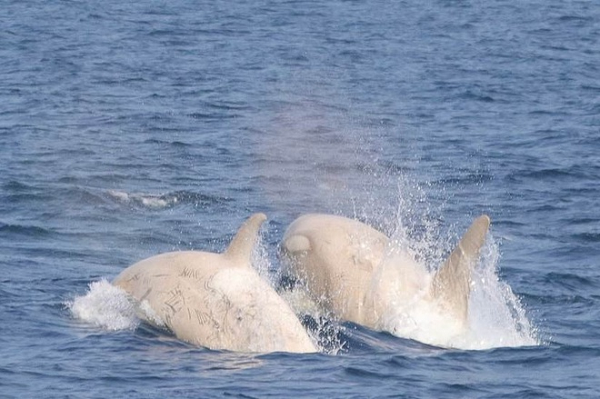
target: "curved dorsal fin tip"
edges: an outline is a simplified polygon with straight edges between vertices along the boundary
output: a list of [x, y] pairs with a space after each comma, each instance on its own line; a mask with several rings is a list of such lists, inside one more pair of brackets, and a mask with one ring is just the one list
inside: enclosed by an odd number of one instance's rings
[[490, 217], [486, 214], [483, 214], [481, 215], [475, 219], [474, 223], [481, 223], [487, 227], [489, 228], [491, 221]]
[[260, 227], [267, 218], [264, 213], [255, 213], [248, 218], [241, 226], [225, 251], [222, 255], [237, 263], [249, 264], [252, 254], [253, 249], [255, 245]]
[[474, 220], [453, 251], [435, 275], [432, 281], [432, 292], [435, 297], [444, 302], [444, 306], [457, 317], [465, 321], [468, 313], [468, 300], [470, 293], [471, 272], [479, 256], [480, 250], [484, 243], [490, 224], [490, 217], [484, 214]]

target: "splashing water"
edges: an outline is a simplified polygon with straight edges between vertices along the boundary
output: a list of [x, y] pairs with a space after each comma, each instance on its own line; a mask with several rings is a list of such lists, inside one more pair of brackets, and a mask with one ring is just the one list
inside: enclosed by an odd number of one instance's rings
[[469, 330], [461, 339], [460, 346], [472, 349], [483, 349], [497, 347], [512, 347], [536, 345], [540, 344], [537, 330], [530, 322], [523, 307], [509, 285], [499, 279], [498, 273], [499, 247], [491, 234], [487, 238], [486, 244], [481, 251], [481, 262], [472, 275], [471, 294], [469, 305]]
[[[445, 315], [443, 310], [427, 299], [427, 290], [418, 291], [407, 303], [400, 304], [383, 316], [381, 329], [403, 338], [408, 338], [437, 346], [471, 350], [480, 350], [501, 347], [511, 347], [539, 345], [536, 329], [530, 323], [522, 306], [508, 284], [500, 280], [497, 274], [498, 254], [498, 246], [489, 234], [485, 245], [482, 249], [479, 264], [473, 272], [469, 302], [469, 311], [466, 329], [454, 319]], [[428, 278], [434, 276], [432, 271]], [[422, 285], [428, 286], [428, 281]]]
[[[383, 329], [401, 337], [413, 339], [438, 346], [474, 350], [504, 347], [539, 345], [539, 340], [536, 328], [531, 324], [518, 298], [512, 291], [509, 285], [498, 278], [498, 266], [500, 257], [499, 246], [489, 232], [485, 243], [480, 252], [479, 262], [472, 275], [468, 320], [466, 329], [456, 324], [456, 321], [445, 316], [435, 304], [428, 303], [424, 299], [427, 294], [426, 290], [418, 292], [408, 304], [402, 304], [401, 309], [390, 309], [389, 314], [384, 315]], [[456, 244], [456, 240], [440, 237], [438, 218], [432, 217], [432, 211], [426, 204], [424, 191], [418, 188], [409, 195], [400, 195], [396, 226], [391, 237], [391, 244], [394, 250], [406, 252], [428, 272], [427, 278], [431, 278]], [[425, 206], [416, 206], [414, 202], [424, 203]], [[428, 287], [428, 281], [423, 284]]]
[[128, 298], [126, 292], [114, 286], [104, 279], [90, 283], [88, 292], [85, 295], [79, 296], [66, 304], [74, 317], [84, 322], [110, 331], [125, 330], [133, 330], [139, 325], [140, 321], [136, 316], [136, 311], [135, 307]]
[[257, 241], [253, 249], [251, 257], [251, 265], [257, 272], [261, 278], [269, 282], [274, 287], [279, 280], [280, 276], [278, 270], [274, 269], [270, 259], [268, 250], [263, 238], [263, 234], [259, 234], [257, 237]]
[[316, 345], [320, 352], [332, 355], [335, 355], [344, 350], [347, 345], [343, 338], [345, 328], [329, 313], [322, 308], [318, 303], [314, 301], [303, 287], [296, 287], [292, 289], [282, 289], [278, 292], [300, 318], [314, 344]]
[[344, 342], [339, 338], [343, 327], [338, 323], [332, 321], [331, 315], [324, 314], [322, 310], [308, 295], [303, 289], [289, 289], [280, 286], [282, 277], [281, 269], [274, 269], [262, 235], [259, 235], [257, 242], [252, 253], [251, 264], [261, 277], [269, 283], [287, 303], [298, 317], [315, 345], [320, 352], [330, 354], [336, 354], [344, 347]]

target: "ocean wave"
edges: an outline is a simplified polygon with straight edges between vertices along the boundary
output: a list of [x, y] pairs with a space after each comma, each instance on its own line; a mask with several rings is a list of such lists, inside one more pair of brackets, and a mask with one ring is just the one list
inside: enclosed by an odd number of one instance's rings
[[15, 180], [11, 180], [6, 183], [2, 185], [3, 190], [11, 192], [18, 192], [31, 190], [33, 187], [24, 183]]
[[227, 202], [231, 200], [224, 197], [218, 197], [187, 191], [180, 191], [164, 194], [136, 193], [129, 193], [124, 191], [114, 190], [109, 190], [107, 193], [110, 198], [120, 203], [128, 204], [143, 208], [154, 209], [160, 209], [169, 208], [180, 204], [207, 205]]
[[583, 233], [580, 233], [571, 235], [576, 239], [584, 242], [593, 243], [599, 243], [600, 241], [600, 233], [596, 232], [587, 232]]
[[192, 145], [191, 144], [180, 141], [170, 141], [159, 139], [153, 138], [145, 141], [145, 143], [149, 144], [168, 145], [175, 147], [185, 148], [188, 147], [192, 147]]
[[30, 237], [43, 237], [51, 235], [52, 231], [48, 229], [37, 226], [30, 225], [12, 224], [5, 224], [0, 221], [0, 233], [14, 234], [27, 236]]
[[589, 278], [584, 276], [570, 273], [550, 272], [545, 275], [545, 283], [551, 285], [558, 286], [572, 290], [576, 292], [584, 288], [597, 287], [596, 277], [591, 277]]

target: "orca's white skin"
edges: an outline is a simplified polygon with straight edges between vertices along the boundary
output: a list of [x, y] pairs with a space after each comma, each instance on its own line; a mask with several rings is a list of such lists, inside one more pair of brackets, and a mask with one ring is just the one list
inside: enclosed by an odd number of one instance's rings
[[211, 349], [247, 352], [294, 352], [305, 353], [317, 351], [306, 331], [290, 307], [252, 267], [250, 260], [259, 229], [267, 216], [259, 213], [252, 216], [243, 224], [225, 252], [221, 254], [195, 251], [169, 252], [143, 260], [127, 268], [113, 281], [114, 285], [123, 289], [139, 303], [141, 317], [150, 323], [168, 328], [181, 340]]
[[287, 229], [281, 246], [285, 272], [303, 282], [312, 298], [339, 319], [356, 323], [375, 330], [391, 332], [395, 335], [442, 347], [453, 346], [452, 339], [465, 332], [467, 326], [468, 306], [472, 270], [476, 264], [490, 224], [489, 216], [482, 215], [474, 221], [457, 246], [437, 272], [431, 273], [416, 261], [409, 252], [394, 248], [387, 236], [366, 224], [340, 216], [317, 214], [307, 214], [296, 219]]

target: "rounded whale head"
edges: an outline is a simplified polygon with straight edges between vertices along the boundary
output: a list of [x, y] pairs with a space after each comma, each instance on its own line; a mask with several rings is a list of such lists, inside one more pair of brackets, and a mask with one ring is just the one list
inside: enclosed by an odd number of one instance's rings
[[385, 235], [358, 221], [338, 216], [318, 214], [307, 214], [296, 219], [286, 230], [281, 247], [284, 261], [285, 272], [304, 282], [312, 297], [318, 301], [339, 318], [372, 327], [371, 319], [377, 311], [366, 305], [366, 296], [370, 289], [372, 277], [385, 253], [389, 240]]
[[196, 251], [169, 252], [143, 260], [129, 267], [116, 277], [112, 283], [128, 292], [139, 304], [140, 316], [150, 323], [168, 328], [181, 340], [211, 349], [250, 352], [315, 352], [316, 348], [294, 313], [288, 305], [275, 291], [252, 267], [250, 260], [260, 226], [266, 219], [266, 215], [258, 213], [252, 216], [243, 224], [227, 249], [221, 254]]
[[489, 218], [484, 215], [476, 219], [450, 256], [438, 271], [432, 274], [422, 265], [418, 264], [410, 254], [392, 246], [387, 236], [373, 228], [358, 221], [334, 215], [308, 214], [298, 218], [287, 229], [281, 246], [286, 272], [302, 281], [313, 298], [340, 319], [360, 324], [373, 329], [389, 331], [397, 335], [440, 346], [466, 329], [471, 273], [489, 227]]

